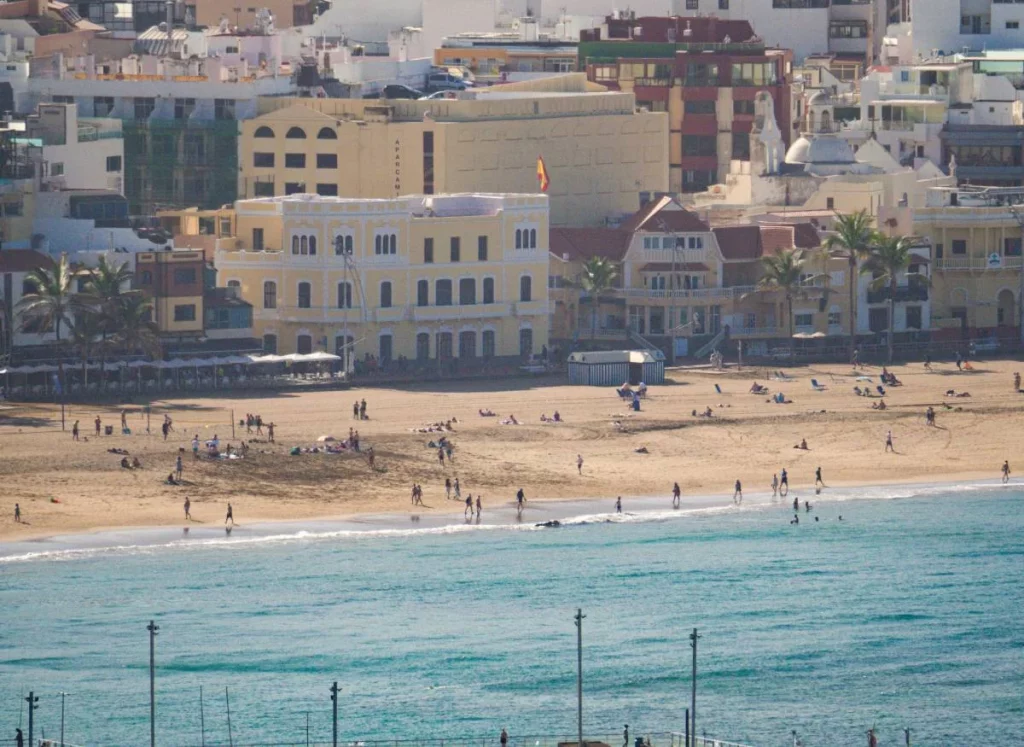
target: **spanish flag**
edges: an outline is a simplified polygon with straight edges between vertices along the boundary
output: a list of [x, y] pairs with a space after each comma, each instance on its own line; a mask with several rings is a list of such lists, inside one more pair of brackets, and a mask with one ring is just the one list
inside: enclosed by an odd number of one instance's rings
[[549, 175], [542, 157], [538, 155], [537, 166], [537, 177], [541, 192], [546, 193], [548, 190], [550, 182]]

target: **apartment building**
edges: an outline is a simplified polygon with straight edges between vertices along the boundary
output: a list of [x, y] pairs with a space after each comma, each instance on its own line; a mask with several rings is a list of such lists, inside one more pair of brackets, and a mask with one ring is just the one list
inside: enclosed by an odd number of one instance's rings
[[913, 211], [913, 232], [930, 240], [934, 253], [930, 292], [933, 300], [933, 319], [937, 335], [950, 339], [961, 339], [994, 337], [1007, 340], [1019, 340], [1021, 328], [1021, 295], [1024, 276], [1022, 257], [1022, 226], [1024, 222], [1024, 187], [978, 187], [962, 186], [932, 189], [929, 194], [927, 206]]
[[49, 189], [86, 189], [109, 190], [119, 193], [123, 192], [124, 154], [124, 142], [121, 120], [109, 118], [79, 118], [76, 104], [38, 104], [35, 113], [25, 119], [25, 136], [28, 142], [38, 148], [38, 172], [42, 182]]
[[254, 330], [268, 352], [287, 353], [326, 350], [351, 358], [373, 356], [384, 362], [402, 357], [417, 361], [523, 356], [539, 353], [548, 341], [548, 197], [537, 194], [472, 194], [423, 195], [377, 199], [328, 197], [306, 194], [240, 200], [236, 205], [237, 243], [221, 242], [215, 256], [219, 281], [254, 306]]
[[721, 21], [714, 18], [639, 18], [617, 19], [610, 16], [601, 28], [583, 34], [580, 45], [580, 60], [590, 80], [615, 90], [633, 92], [639, 105], [655, 112], [666, 112], [669, 119], [669, 190], [676, 192], [699, 192], [725, 180], [732, 160], [750, 160], [750, 135], [755, 115], [755, 99], [760, 92], [770, 92], [784, 142], [788, 145], [792, 134], [790, 77], [792, 57], [788, 51], [766, 49], [746, 21]]
[[544, 160], [550, 180], [551, 222], [555, 225], [589, 226], [635, 212], [641, 193], [668, 190], [668, 121], [666, 113], [637, 112], [632, 93], [610, 92], [587, 83], [582, 73], [459, 93], [457, 100], [398, 101], [285, 98], [262, 98], [260, 116], [240, 124], [238, 192], [244, 199], [305, 193], [354, 198], [391, 198], [413, 193], [512, 192], [540, 192], [537, 175], [538, 157]]
[[796, 61], [801, 62], [815, 54], [831, 54], [837, 58], [849, 60], [864, 69], [865, 61], [870, 62], [877, 55], [888, 19], [888, 9], [886, 3], [873, 0], [673, 0], [672, 11], [674, 15], [713, 15], [723, 19], [748, 20], [768, 46], [792, 50]]
[[69, 57], [58, 55], [7, 64], [0, 69], [0, 84], [10, 83], [14, 113], [31, 114], [41, 104], [76, 104], [79, 117], [121, 120], [124, 147], [123, 188], [133, 215], [147, 215], [163, 209], [193, 205], [214, 208], [234, 201], [237, 185], [238, 121], [255, 115], [259, 95], [281, 95], [297, 91], [290, 72], [281, 75], [279, 69], [261, 69], [244, 59], [173, 59], [145, 55], [99, 62], [95, 56]]
[[157, 252], [142, 252], [135, 255], [134, 287], [146, 294], [153, 301], [153, 320], [162, 335], [199, 335], [203, 332], [204, 314], [203, 301], [206, 265], [202, 251], [161, 251]]
[[1018, 49], [1024, 46], [1024, 5], [1011, 0], [911, 0], [910, 7], [909, 33], [916, 53], [926, 57], [933, 56], [939, 51], [951, 54], [965, 50], [974, 51], [986, 49]]

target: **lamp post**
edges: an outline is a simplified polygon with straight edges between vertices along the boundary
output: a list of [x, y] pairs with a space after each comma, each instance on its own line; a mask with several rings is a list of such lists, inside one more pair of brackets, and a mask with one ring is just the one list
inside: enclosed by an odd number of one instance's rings
[[155, 638], [159, 629], [152, 619], [146, 629], [149, 631], [150, 655], [149, 671], [150, 675], [150, 713], [151, 747], [155, 747], [155, 645]]
[[577, 702], [578, 738], [578, 747], [584, 747], [583, 740], [583, 680], [582, 657], [582, 622], [585, 617], [582, 613], [582, 611], [579, 607], [574, 619], [577, 630], [577, 660], [578, 665], [577, 682]]
[[65, 698], [68, 693], [64, 691], [61, 691], [61, 715], [60, 738], [61, 747], [64, 747], [65, 717]]
[[340, 690], [335, 680], [330, 688], [332, 704], [332, 726], [333, 730], [332, 743], [333, 747], [337, 747], [338, 705], [338, 694]]
[[696, 705], [697, 679], [697, 642], [699, 638], [697, 628], [694, 628], [689, 637], [691, 642], [692, 652], [691, 693], [691, 707], [690, 716], [692, 723], [692, 727], [691, 731], [693, 742], [695, 747], [697, 738]]
[[39, 698], [35, 696], [33, 691], [30, 691], [28, 695], [25, 699], [28, 703], [28, 717], [29, 745], [32, 746], [34, 739], [34, 711], [39, 708], [38, 703]]

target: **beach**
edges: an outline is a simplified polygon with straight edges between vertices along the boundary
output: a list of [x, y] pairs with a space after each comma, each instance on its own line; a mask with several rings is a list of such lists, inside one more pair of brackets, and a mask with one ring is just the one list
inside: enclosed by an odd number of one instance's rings
[[[879, 366], [854, 373], [848, 364], [786, 369], [791, 381], [768, 380], [764, 368], [670, 371], [667, 384], [652, 387], [637, 413], [610, 388], [567, 386], [562, 377], [270, 393], [235, 392], [108, 405], [68, 404], [62, 432], [59, 406], [10, 403], [0, 405], [0, 480], [4, 486], [0, 542], [132, 527], [222, 527], [229, 501], [237, 523], [298, 522], [384, 514], [463, 517], [463, 504], [445, 498], [444, 480], [459, 478], [462, 495], [482, 496], [483, 511], [511, 506], [520, 487], [527, 494], [527, 519], [536, 502], [571, 499], [595, 501], [595, 510], [609, 510], [620, 494], [628, 511], [631, 497], [663, 497], [668, 508], [674, 481], [685, 495], [731, 495], [737, 478], [747, 492], [765, 492], [774, 474], [787, 468], [792, 489], [812, 497], [816, 468], [820, 466], [827, 486], [997, 479], [1004, 459], [1017, 469], [1007, 435], [1024, 426], [1024, 395], [1014, 391], [1013, 374], [1021, 365], [1013, 361], [973, 361], [974, 372], [959, 372], [952, 363], [934, 364], [930, 373], [919, 363], [891, 368], [904, 386], [887, 388], [884, 412], [871, 408], [881, 400], [854, 395], [853, 386], [878, 386]], [[374, 448], [376, 469], [363, 454], [288, 453], [294, 447], [324, 447], [323, 435], [345, 440], [351, 427], [359, 431], [362, 452]], [[192, 459], [192, 436], [205, 442], [217, 436], [223, 447], [250, 440], [248, 456], [235, 460]], [[419, 431], [450, 419], [455, 462], [439, 465], [437, 449], [427, 446], [443, 433]], [[237, 422], [252, 412], [275, 424], [275, 444], [250, 434]], [[748, 391], [755, 380], [792, 402], [778, 405]], [[165, 484], [183, 448], [183, 485]], [[119, 448], [140, 459], [142, 469], [121, 469]], [[352, 402], [366, 398], [368, 420], [353, 420]], [[410, 505], [412, 484], [422, 485], [424, 507]], [[131, 435], [120, 435], [120, 410], [126, 409]], [[175, 428], [164, 441], [160, 425], [167, 413]], [[116, 434], [95, 436], [96, 416]], [[892, 430], [896, 454], [884, 453], [885, 436]], [[925, 409], [935, 407], [937, 426], [926, 425]], [[184, 521], [183, 503], [189, 497], [193, 522]], [[23, 523], [14, 522], [14, 502], [21, 506]], [[563, 423], [541, 422], [558, 410]], [[81, 436], [73, 442], [70, 429], [77, 419]], [[512, 414], [520, 425], [501, 425]], [[693, 416], [711, 407], [712, 418]], [[812, 377], [827, 389], [815, 392]], [[577, 469], [577, 456], [583, 456], [582, 476]], [[950, 389], [971, 397], [946, 396]], [[498, 416], [480, 417], [481, 408]], [[809, 449], [794, 449], [805, 439]]]

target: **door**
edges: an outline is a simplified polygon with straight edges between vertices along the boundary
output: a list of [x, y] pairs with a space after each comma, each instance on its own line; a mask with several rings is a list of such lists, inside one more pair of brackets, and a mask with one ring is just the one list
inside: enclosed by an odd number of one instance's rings
[[389, 334], [382, 334], [379, 338], [379, 358], [382, 364], [392, 361], [393, 336]]
[[452, 358], [452, 333], [448, 332], [439, 332], [436, 336], [436, 349], [438, 359], [444, 360]]
[[527, 358], [531, 356], [533, 352], [533, 342], [532, 329], [520, 329], [520, 355], [525, 358]]
[[629, 363], [629, 383], [634, 386], [639, 384], [643, 379], [643, 363]]
[[476, 357], [476, 333], [473, 331], [464, 331], [459, 334], [459, 358], [472, 358]]

